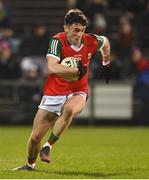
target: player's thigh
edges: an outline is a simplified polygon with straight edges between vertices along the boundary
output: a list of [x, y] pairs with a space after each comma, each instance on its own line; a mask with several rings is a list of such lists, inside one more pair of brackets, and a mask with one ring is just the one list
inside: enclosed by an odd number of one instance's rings
[[64, 111], [69, 111], [73, 113], [73, 115], [74, 115], [82, 111], [85, 106], [86, 102], [85, 98], [83, 96], [79, 95], [74, 95], [69, 99], [67, 100], [64, 106]]
[[52, 113], [42, 109], [38, 109], [38, 110], [34, 119], [32, 134], [35, 134], [42, 137], [49, 129], [49, 127], [50, 129], [52, 125], [52, 128], [55, 121], [56, 121], [58, 117], [56, 113]]

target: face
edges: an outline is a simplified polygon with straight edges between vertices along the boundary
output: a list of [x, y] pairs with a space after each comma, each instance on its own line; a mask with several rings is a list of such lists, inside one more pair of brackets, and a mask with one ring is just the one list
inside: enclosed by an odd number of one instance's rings
[[64, 25], [64, 29], [66, 33], [67, 39], [70, 43], [74, 45], [79, 46], [81, 45], [81, 41], [86, 28], [86, 27], [79, 23], [75, 23], [71, 25]]

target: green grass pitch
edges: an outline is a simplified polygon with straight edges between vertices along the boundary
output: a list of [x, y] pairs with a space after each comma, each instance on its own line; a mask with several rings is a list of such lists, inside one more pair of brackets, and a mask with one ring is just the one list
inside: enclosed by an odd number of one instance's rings
[[[149, 128], [137, 127], [71, 127], [65, 132], [61, 138], [55, 145], [52, 150], [51, 155], [52, 161], [50, 164], [46, 164], [38, 158], [36, 167], [36, 171], [32, 172], [20, 171], [15, 172], [10, 169], [24, 164], [26, 160], [26, 147], [27, 141], [31, 131], [31, 127], [21, 127], [23, 126], [12, 127], [0, 126], [0, 178], [5, 179], [67, 179], [114, 179], [149, 179]], [[45, 140], [48, 135], [43, 139]]]

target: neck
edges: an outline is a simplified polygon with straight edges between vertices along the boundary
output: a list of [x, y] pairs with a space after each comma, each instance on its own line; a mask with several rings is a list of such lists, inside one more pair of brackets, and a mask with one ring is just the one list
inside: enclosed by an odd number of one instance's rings
[[72, 45], [79, 47], [81, 46], [82, 42], [75, 43], [71, 41], [72, 40], [67, 37], [68, 42]]

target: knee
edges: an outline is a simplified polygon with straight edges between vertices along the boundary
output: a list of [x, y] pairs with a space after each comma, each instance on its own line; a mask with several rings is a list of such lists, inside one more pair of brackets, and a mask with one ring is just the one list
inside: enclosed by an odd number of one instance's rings
[[76, 114], [75, 113], [74, 108], [73, 107], [69, 105], [65, 105], [64, 109], [64, 113], [67, 115], [65, 116], [72, 117]]
[[36, 134], [32, 134], [30, 138], [30, 139], [32, 142], [33, 143], [38, 143], [42, 140], [41, 139], [40, 135]]

